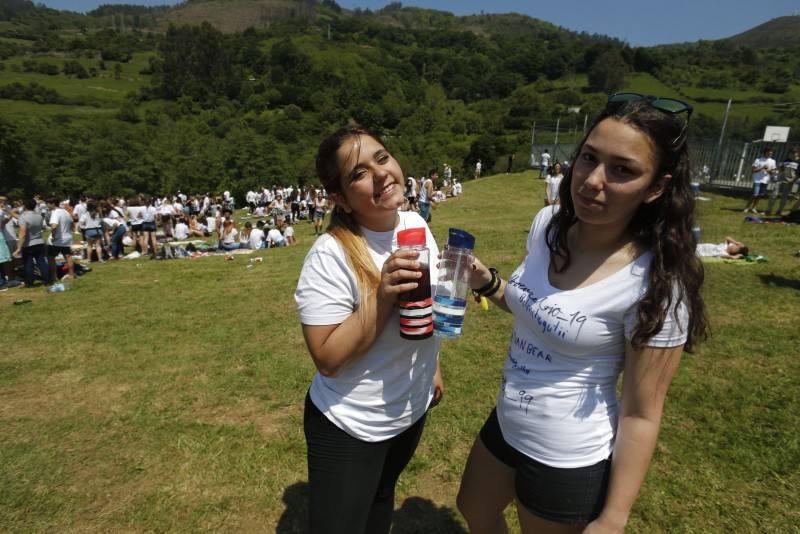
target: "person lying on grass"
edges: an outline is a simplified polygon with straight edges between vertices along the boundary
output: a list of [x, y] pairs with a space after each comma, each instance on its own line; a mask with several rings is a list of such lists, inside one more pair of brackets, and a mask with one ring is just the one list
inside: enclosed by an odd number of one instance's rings
[[726, 237], [724, 243], [715, 244], [709, 243], [699, 243], [696, 250], [699, 257], [716, 257], [726, 259], [744, 259], [749, 253], [749, 248], [742, 243], [737, 241], [731, 237]]

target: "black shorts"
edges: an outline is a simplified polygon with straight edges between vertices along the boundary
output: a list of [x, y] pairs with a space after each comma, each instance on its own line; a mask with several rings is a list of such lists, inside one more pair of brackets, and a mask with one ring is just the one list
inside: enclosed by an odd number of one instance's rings
[[486, 448], [499, 460], [515, 470], [515, 490], [517, 499], [528, 511], [544, 519], [560, 523], [571, 524], [588, 523], [599, 516], [605, 503], [611, 467], [611, 459], [606, 459], [590, 466], [575, 468], [558, 468], [546, 465], [527, 456], [510, 446], [503, 437], [495, 409], [493, 410], [481, 430], [479, 435]]
[[143, 228], [143, 224], [141, 223], [137, 224], [131, 224], [131, 230], [134, 232], [139, 233], [141, 232]]
[[70, 255], [72, 255], [72, 251], [70, 246], [63, 246], [47, 245], [47, 258], [54, 258], [60, 254], [62, 254], [65, 258]]
[[141, 231], [146, 232], [155, 232], [156, 230], [156, 223], [154, 222], [143, 222], [141, 226]]

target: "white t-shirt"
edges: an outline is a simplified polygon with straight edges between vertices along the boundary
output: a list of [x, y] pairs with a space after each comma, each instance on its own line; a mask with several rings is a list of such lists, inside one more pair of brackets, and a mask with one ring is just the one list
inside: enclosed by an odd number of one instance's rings
[[[314, 404], [334, 424], [352, 436], [367, 442], [383, 441], [402, 433], [424, 415], [433, 396], [433, 382], [440, 342], [435, 336], [422, 340], [406, 340], [400, 336], [398, 311], [394, 310], [385, 327], [365, 354], [334, 377], [325, 377], [317, 372], [311, 384], [310, 397]], [[307, 325], [339, 325], [358, 309], [359, 301], [356, 278], [339, 243], [327, 233], [317, 239], [305, 259], [295, 295], [301, 322]], [[399, 212], [400, 224], [390, 232], [372, 232], [362, 228], [369, 252], [378, 270], [396, 247], [396, 233], [406, 228], [427, 227], [417, 212]], [[432, 291], [438, 278], [435, 259], [439, 252], [431, 232], [426, 231], [431, 260], [430, 270]]]
[[155, 222], [157, 210], [154, 206], [148, 206], [142, 207], [141, 216], [141, 221], [144, 223], [151, 223]]
[[129, 221], [131, 225], [139, 225], [143, 222], [142, 215], [145, 208], [141, 206], [129, 206], [127, 209], [128, 222]]
[[728, 256], [729, 254], [727, 250], [729, 244], [725, 243], [716, 244], [708, 243], [698, 243], [696, 249], [697, 255], [701, 257], [719, 257]]
[[558, 192], [563, 175], [559, 174], [554, 176], [549, 175], [545, 177], [546, 189], [546, 194], [547, 198], [551, 203], [555, 202], [558, 198]]
[[258, 249], [263, 247], [264, 240], [265, 234], [263, 230], [259, 228], [253, 228], [250, 234], [249, 241], [249, 248], [254, 249]]
[[[497, 399], [497, 413], [504, 439], [518, 451], [544, 464], [559, 468], [573, 468], [592, 465], [611, 456], [616, 431], [618, 408], [616, 385], [624, 363], [626, 339], [630, 339], [635, 326], [638, 304], [648, 287], [647, 273], [653, 256], [649, 251], [614, 274], [587, 287], [565, 291], [550, 286], [548, 272], [550, 253], [544, 239], [546, 227], [554, 212], [553, 207], [546, 207], [535, 216], [529, 235], [526, 257], [508, 280], [505, 299], [514, 316], [514, 327]], [[687, 317], [686, 306], [678, 308], [680, 321], [676, 323], [671, 309], [667, 312], [662, 330], [647, 342], [648, 346], [669, 347], [681, 345], [686, 341]]]
[[275, 244], [279, 244], [285, 242], [285, 239], [282, 233], [278, 229], [274, 228], [268, 231], [267, 237], [267, 241]]
[[87, 210], [81, 217], [79, 221], [79, 227], [84, 229], [102, 228], [102, 218], [98, 215], [94, 216]]
[[72, 245], [73, 238], [72, 233], [73, 220], [68, 211], [62, 208], [57, 208], [50, 214], [49, 225], [58, 225], [55, 231], [51, 233], [50, 239], [52, 246], [67, 247]]
[[73, 211], [73, 215], [76, 220], [80, 220], [81, 216], [87, 211], [87, 207], [85, 203], [81, 202], [80, 202], [74, 207]]
[[238, 235], [238, 230], [235, 228], [231, 228], [229, 232], [223, 231], [222, 236], [222, 243], [227, 245], [231, 245], [236, 243], [236, 239]]
[[544, 152], [541, 157], [542, 166], [547, 167], [549, 167], [551, 158], [551, 154]]
[[125, 219], [124, 215], [125, 209], [119, 206], [112, 206], [109, 210], [106, 218], [111, 219], [118, 223], [113, 226], [117, 227], [119, 223], [124, 223]]
[[763, 157], [759, 157], [754, 162], [752, 166], [757, 168], [766, 167], [766, 169], [758, 171], [752, 173], [752, 178], [754, 183], [760, 183], [765, 184], [769, 183], [770, 177], [770, 171], [775, 170], [777, 166], [775, 161], [773, 158]]
[[175, 225], [174, 231], [175, 239], [178, 240], [184, 240], [188, 238], [189, 234], [188, 228], [187, 224], [183, 222], [180, 222]]

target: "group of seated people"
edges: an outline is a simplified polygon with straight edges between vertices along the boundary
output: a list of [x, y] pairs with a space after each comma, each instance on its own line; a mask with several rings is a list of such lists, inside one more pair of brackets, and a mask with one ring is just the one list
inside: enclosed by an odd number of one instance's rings
[[223, 209], [221, 214], [215, 226], [218, 239], [218, 246], [220, 250], [227, 251], [242, 249], [259, 249], [288, 246], [295, 244], [294, 229], [287, 222], [284, 216], [278, 215], [272, 228], [268, 228], [264, 220], [257, 221], [254, 228], [252, 222], [247, 221], [241, 230], [237, 229], [231, 210]]

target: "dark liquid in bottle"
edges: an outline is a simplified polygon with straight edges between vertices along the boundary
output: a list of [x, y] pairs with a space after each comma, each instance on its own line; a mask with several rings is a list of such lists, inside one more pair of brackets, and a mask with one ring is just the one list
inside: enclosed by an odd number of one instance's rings
[[401, 294], [398, 299], [400, 322], [400, 337], [411, 340], [419, 340], [431, 337], [433, 333], [432, 300], [429, 266], [425, 265], [421, 270], [423, 276], [417, 280], [418, 286], [413, 290]]

